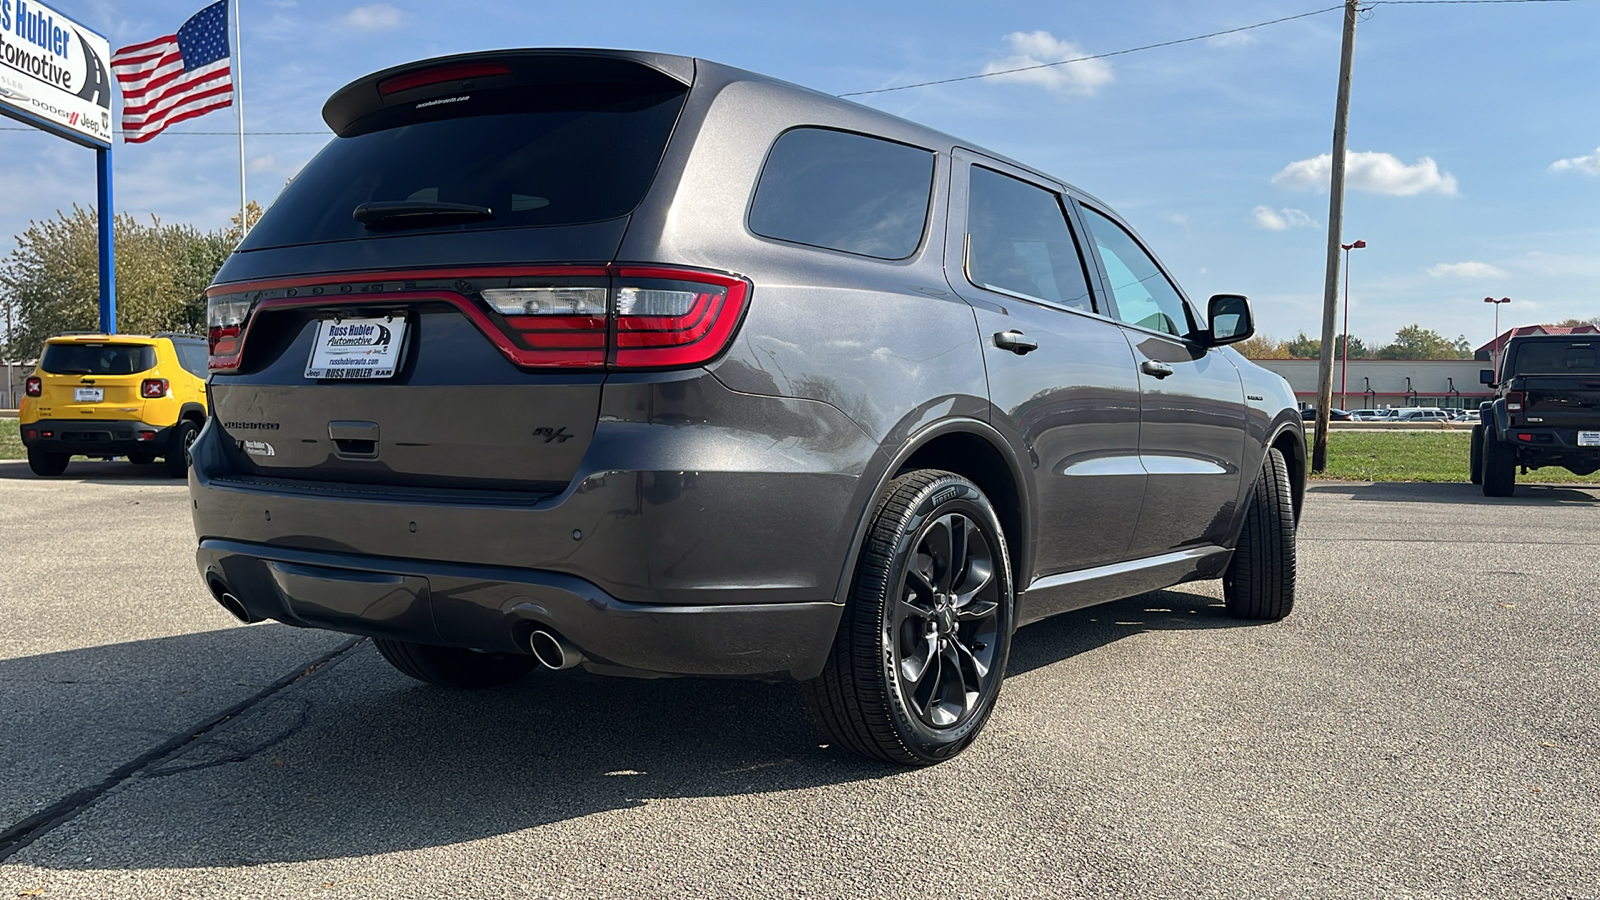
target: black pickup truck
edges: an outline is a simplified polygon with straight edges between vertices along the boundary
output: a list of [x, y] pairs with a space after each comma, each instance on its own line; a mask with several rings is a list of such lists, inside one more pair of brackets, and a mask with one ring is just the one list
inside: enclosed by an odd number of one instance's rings
[[1512, 496], [1518, 467], [1525, 474], [1531, 469], [1556, 465], [1580, 476], [1600, 471], [1600, 335], [1531, 335], [1512, 338], [1502, 349], [1499, 374], [1490, 368], [1481, 371], [1479, 380], [1496, 388], [1495, 400], [1480, 406], [1482, 423], [1474, 427], [1470, 463], [1472, 482], [1480, 484], [1486, 497]]

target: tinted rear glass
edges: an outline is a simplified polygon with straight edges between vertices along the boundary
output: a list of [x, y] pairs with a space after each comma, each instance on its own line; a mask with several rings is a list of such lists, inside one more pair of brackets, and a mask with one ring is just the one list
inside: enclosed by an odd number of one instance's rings
[[173, 344], [181, 366], [192, 374], [205, 379], [208, 375], [208, 353], [206, 344], [194, 341], [182, 341], [174, 340]]
[[1524, 344], [1517, 349], [1514, 365], [1514, 374], [1554, 374], [1569, 373], [1592, 374], [1600, 373], [1600, 341], [1576, 341], [1571, 343], [1555, 342], [1540, 342]]
[[[414, 121], [333, 140], [294, 178], [244, 241], [241, 250], [369, 237], [386, 233], [369, 229], [351, 216], [361, 203], [404, 201], [437, 202], [488, 207], [494, 218], [469, 222], [440, 218], [403, 233], [572, 225], [625, 216], [639, 204], [652, 181], [688, 89], [599, 84], [494, 92], [403, 114]], [[385, 124], [401, 116], [398, 112], [382, 116]]]
[[153, 347], [145, 345], [107, 344], [61, 344], [46, 344], [40, 364], [41, 371], [53, 374], [114, 375], [136, 374], [154, 368], [156, 364], [156, 353]]
[[912, 254], [920, 242], [928, 213], [934, 162], [932, 151], [850, 133], [814, 128], [798, 128], [785, 133], [775, 143], [762, 172], [749, 217], [750, 230], [768, 237], [883, 259], [902, 259]]

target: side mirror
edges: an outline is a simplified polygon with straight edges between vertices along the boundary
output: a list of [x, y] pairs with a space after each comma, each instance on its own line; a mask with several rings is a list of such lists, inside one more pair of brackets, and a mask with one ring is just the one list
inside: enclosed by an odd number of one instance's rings
[[1482, 369], [1479, 373], [1480, 383], [1486, 385], [1495, 385], [1495, 374], [1493, 369]]
[[1218, 294], [1211, 297], [1208, 303], [1209, 329], [1204, 342], [1210, 346], [1220, 346], [1245, 340], [1253, 335], [1255, 331], [1251, 306], [1247, 296], [1233, 294]]

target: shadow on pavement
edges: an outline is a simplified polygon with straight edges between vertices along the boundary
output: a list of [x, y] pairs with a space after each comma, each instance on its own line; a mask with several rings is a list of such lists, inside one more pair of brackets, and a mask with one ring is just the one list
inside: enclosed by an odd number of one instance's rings
[[62, 475], [45, 479], [34, 474], [25, 460], [0, 460], [0, 479], [67, 482], [87, 482], [141, 486], [156, 485], [185, 485], [185, 480], [167, 476], [160, 461], [147, 465], [135, 465], [124, 459], [110, 461], [76, 458], [70, 462]]
[[1345, 494], [1356, 500], [1369, 501], [1447, 503], [1534, 506], [1577, 503], [1600, 504], [1600, 485], [1566, 485], [1518, 483], [1514, 495], [1508, 498], [1492, 498], [1484, 496], [1480, 486], [1467, 483], [1423, 483], [1419, 482], [1355, 483], [1313, 481], [1307, 490], [1324, 494]]
[[[795, 684], [689, 679], [638, 680], [540, 671], [509, 687], [479, 692], [449, 691], [411, 682], [384, 664], [367, 642], [336, 663], [132, 779], [63, 832], [45, 836], [22, 854], [40, 865], [76, 869], [209, 867], [356, 857], [449, 845], [678, 798], [743, 798], [897, 776], [940, 782], [971, 777], [960, 761], [920, 773], [868, 761], [822, 745]], [[1070, 614], [1020, 630], [1014, 644], [1011, 674], [1033, 670], [1144, 631], [1240, 626], [1210, 597], [1170, 589]], [[149, 667], [190, 652], [189, 637], [65, 653], [84, 669], [100, 668], [100, 656], [141, 657]], [[94, 711], [72, 702], [53, 712], [62, 721], [91, 723]], [[9, 668], [36, 661], [0, 662], [0, 682]], [[163, 698], [148, 695], [136, 702], [159, 704]], [[247, 641], [248, 628], [227, 633]]]

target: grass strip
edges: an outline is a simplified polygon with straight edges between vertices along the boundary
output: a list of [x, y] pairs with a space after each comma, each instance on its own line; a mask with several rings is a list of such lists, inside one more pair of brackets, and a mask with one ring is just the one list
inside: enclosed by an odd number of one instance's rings
[[[1327, 470], [1318, 479], [1381, 482], [1467, 482], [1471, 432], [1464, 428], [1458, 431], [1352, 431], [1334, 430], [1329, 432]], [[1600, 484], [1600, 473], [1579, 478], [1561, 468], [1545, 467], [1517, 477], [1522, 482]]]

